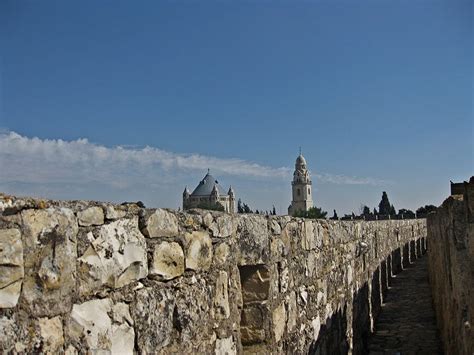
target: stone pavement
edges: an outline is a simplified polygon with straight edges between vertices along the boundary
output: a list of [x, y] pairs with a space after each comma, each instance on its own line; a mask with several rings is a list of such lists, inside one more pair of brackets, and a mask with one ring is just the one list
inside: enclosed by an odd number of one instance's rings
[[387, 297], [375, 322], [375, 329], [369, 340], [369, 355], [390, 354], [442, 354], [440, 338], [436, 325], [435, 313], [432, 305], [431, 290], [428, 280], [427, 257], [426, 254], [419, 259], [416, 259], [414, 263], [393, 278], [391, 286], [387, 293]]

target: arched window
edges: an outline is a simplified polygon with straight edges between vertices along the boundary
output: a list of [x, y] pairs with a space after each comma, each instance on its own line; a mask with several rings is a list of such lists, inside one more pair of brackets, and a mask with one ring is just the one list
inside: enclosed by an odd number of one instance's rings
[[299, 188], [297, 190], [297, 195], [300, 196], [301, 194], [301, 192]]
[[309, 187], [308, 189], [308, 195], [312, 194], [311, 193], [311, 191]]

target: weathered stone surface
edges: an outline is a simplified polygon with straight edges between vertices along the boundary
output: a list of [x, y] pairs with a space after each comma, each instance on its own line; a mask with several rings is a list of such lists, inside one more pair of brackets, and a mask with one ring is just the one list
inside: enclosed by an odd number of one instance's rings
[[222, 215], [224, 216], [219, 216], [216, 220], [216, 222], [212, 223], [209, 227], [214, 237], [218, 237], [225, 238], [230, 236], [234, 233], [236, 232], [237, 227], [231, 215]]
[[129, 313], [128, 305], [121, 303], [114, 304], [110, 299], [102, 299], [96, 300], [88, 301], [79, 305], [74, 305], [71, 314], [71, 321], [69, 327], [69, 332], [75, 342], [81, 346], [86, 346], [86, 349], [93, 351], [102, 350], [107, 350], [113, 353], [129, 354], [133, 354], [135, 333], [133, 327], [133, 321]]
[[230, 316], [230, 312], [228, 294], [228, 276], [227, 272], [223, 271], [219, 271], [218, 277], [216, 281], [216, 287], [214, 299], [215, 315], [216, 319], [226, 319]]
[[104, 213], [102, 208], [97, 206], [93, 206], [81, 211], [77, 212], [77, 217], [79, 225], [84, 226], [102, 225], [104, 222]]
[[63, 331], [63, 327], [61, 317], [58, 316], [50, 319], [48, 318], [41, 318], [38, 320], [40, 331], [40, 335], [42, 343], [42, 350], [46, 352], [52, 353], [56, 353], [63, 349], [62, 348], [64, 343]]
[[138, 351], [149, 354], [159, 352], [171, 342], [171, 336], [173, 329], [173, 312], [175, 308], [175, 300], [173, 295], [169, 289], [155, 289], [151, 288], [144, 288], [136, 292], [135, 298], [130, 307], [133, 319], [141, 321], [135, 323], [135, 328], [137, 339]]
[[255, 264], [261, 264], [266, 262], [269, 258], [270, 254], [268, 229], [266, 220], [263, 216], [245, 215], [240, 218], [238, 227], [239, 235], [238, 242], [241, 255], [239, 262], [240, 265]]
[[116, 208], [113, 207], [115, 206], [107, 205], [106, 207], [105, 214], [105, 218], [108, 220], [114, 220], [122, 218], [126, 216], [126, 211]]
[[[20, 200], [13, 199], [6, 216], [0, 213], [0, 229], [19, 229], [22, 243], [7, 243], [23, 249], [23, 260], [2, 263], [10, 268], [24, 266], [23, 286], [20, 278], [15, 295], [20, 295], [15, 308], [0, 310], [0, 352], [34, 353], [41, 351], [53, 353], [78, 354], [83, 352], [120, 353], [260, 353], [345, 353], [350, 342], [358, 352], [364, 334], [359, 328], [368, 329], [377, 309], [373, 296], [377, 294], [376, 269], [380, 270], [380, 263], [411, 241], [426, 234], [423, 220], [366, 222], [307, 220], [285, 216], [233, 215], [197, 210], [190, 213], [140, 208], [136, 205], [116, 206], [108, 203]], [[76, 213], [98, 206], [105, 211], [106, 225], [78, 226]], [[456, 238], [456, 248], [469, 247], [465, 238]], [[369, 246], [366, 252], [357, 254], [361, 240]], [[0, 281], [22, 273], [2, 272]], [[1, 261], [6, 251], [4, 247], [0, 254]], [[462, 230], [457, 221], [454, 230]], [[139, 228], [151, 238], [144, 238]]]
[[282, 339], [285, 330], [286, 320], [286, 314], [285, 307], [284, 303], [281, 303], [280, 305], [273, 310], [272, 315], [273, 333], [275, 337], [275, 341], [278, 342]]
[[51, 317], [68, 311], [71, 306], [71, 299], [76, 287], [76, 237], [78, 230], [76, 218], [70, 209], [62, 208], [50, 208], [43, 210], [25, 210], [21, 212], [23, 223], [24, 239], [23, 237], [25, 276], [22, 289], [23, 302], [34, 315]]
[[16, 323], [14, 319], [8, 318], [4, 316], [0, 318], [0, 350], [6, 353], [15, 351], [15, 344], [17, 340], [20, 325]]
[[138, 229], [138, 217], [133, 217], [135, 218], [119, 220], [103, 226], [93, 232], [95, 237], [83, 255], [78, 259], [79, 265], [79, 270], [80, 290], [81, 294], [89, 294], [100, 290], [101, 286], [107, 286], [111, 288], [120, 288], [132, 282], [143, 278], [148, 275], [148, 265], [145, 239]]
[[152, 263], [150, 269], [150, 275], [156, 275], [165, 280], [170, 280], [182, 275], [185, 269], [185, 262], [183, 250], [179, 244], [175, 242], [163, 242], [154, 246]]
[[175, 236], [178, 235], [178, 221], [177, 217], [173, 214], [163, 209], [158, 209], [146, 219], [146, 225], [143, 231], [145, 235], [151, 238], [171, 236]]
[[433, 295], [433, 302], [445, 354], [474, 354], [474, 177], [471, 177], [471, 182], [464, 184], [464, 194], [448, 197], [435, 213], [428, 214], [427, 223], [428, 261], [429, 280]]
[[23, 258], [23, 249], [20, 231], [17, 229], [0, 229], [0, 308], [10, 308], [16, 306], [19, 296], [24, 275]]
[[215, 354], [218, 355], [233, 355], [237, 354], [236, 347], [236, 346], [231, 335], [230, 337], [219, 339], [216, 340]]
[[205, 232], [194, 232], [185, 234], [186, 250], [186, 269], [197, 270], [207, 270], [211, 267], [213, 253], [212, 246], [212, 242], [210, 236]]
[[250, 305], [243, 308], [241, 315], [241, 340], [243, 345], [249, 345], [256, 344], [264, 342], [266, 338], [265, 325], [265, 319], [267, 315], [265, 310], [260, 306], [254, 305]]
[[287, 297], [287, 306], [288, 312], [287, 327], [287, 331], [290, 332], [294, 331], [296, 327], [297, 323], [297, 317], [298, 313], [297, 311], [296, 294], [295, 292], [291, 292]]
[[215, 248], [214, 255], [214, 264], [219, 265], [225, 265], [229, 256], [230, 252], [230, 248], [228, 244], [226, 243], [221, 243]]

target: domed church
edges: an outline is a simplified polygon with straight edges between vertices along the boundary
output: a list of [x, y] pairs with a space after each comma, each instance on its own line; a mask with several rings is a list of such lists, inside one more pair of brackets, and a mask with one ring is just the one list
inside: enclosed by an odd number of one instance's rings
[[183, 195], [183, 210], [194, 208], [215, 209], [221, 209], [226, 212], [231, 213], [235, 213], [235, 195], [231, 186], [226, 194], [224, 190], [219, 183], [210, 173], [209, 168], [207, 173], [191, 194], [186, 185]]
[[306, 211], [313, 207], [312, 192], [312, 183], [309, 172], [307, 169], [306, 161], [300, 151], [300, 155], [296, 158], [295, 169], [292, 184], [292, 200], [291, 204], [288, 209], [288, 214], [293, 215], [299, 211]]

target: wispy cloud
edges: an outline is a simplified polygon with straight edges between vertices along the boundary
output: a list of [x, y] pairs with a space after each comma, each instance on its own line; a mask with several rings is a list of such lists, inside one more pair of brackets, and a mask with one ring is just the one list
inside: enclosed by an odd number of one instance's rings
[[391, 182], [386, 180], [376, 179], [368, 177], [358, 177], [352, 176], [338, 175], [322, 173], [323, 174], [313, 174], [317, 179], [323, 182], [335, 184], [358, 185], [369, 185], [378, 186], [382, 185], [391, 184]]
[[[206, 169], [210, 168], [217, 174], [221, 174], [252, 178], [258, 178], [284, 180], [291, 178], [292, 170], [288, 167], [271, 167], [235, 158], [226, 159], [196, 154], [181, 154], [165, 151], [154, 147], [134, 148], [121, 146], [107, 147], [92, 143], [85, 139], [71, 141], [43, 139], [26, 137], [13, 132], [0, 132], [0, 179], [6, 181], [14, 181], [24, 183], [87, 183], [96, 182], [105, 183], [117, 188], [123, 188], [135, 183], [156, 182], [158, 177], [172, 183], [173, 174]], [[318, 174], [314, 177], [323, 182], [339, 184], [359, 184], [378, 185], [385, 182], [369, 178], [363, 178], [326, 174]]]

